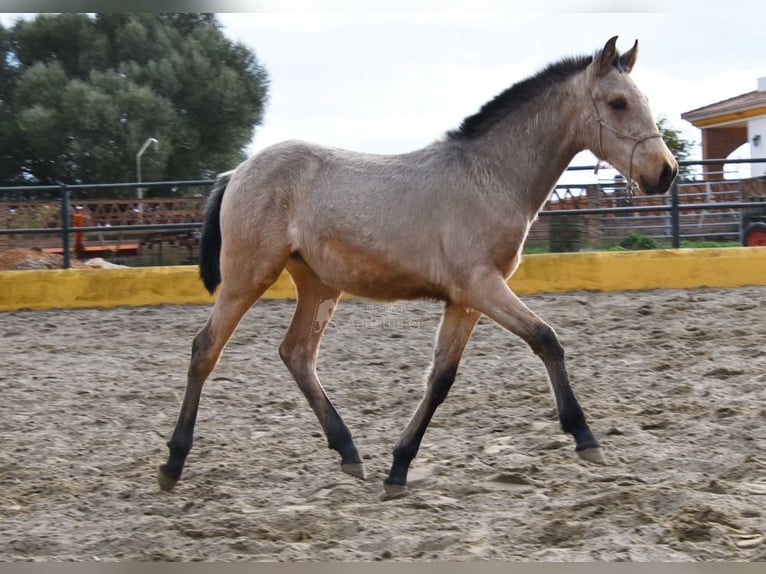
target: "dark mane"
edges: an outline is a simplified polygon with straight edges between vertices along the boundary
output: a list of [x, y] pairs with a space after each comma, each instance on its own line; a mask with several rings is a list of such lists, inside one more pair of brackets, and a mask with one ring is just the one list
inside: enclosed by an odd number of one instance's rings
[[458, 129], [449, 131], [446, 136], [452, 140], [468, 139], [481, 135], [495, 123], [511, 111], [540, 94], [550, 87], [585, 69], [593, 60], [593, 56], [581, 56], [567, 58], [549, 65], [541, 71], [527, 79], [513, 85], [482, 106], [480, 110], [475, 114], [465, 118]]

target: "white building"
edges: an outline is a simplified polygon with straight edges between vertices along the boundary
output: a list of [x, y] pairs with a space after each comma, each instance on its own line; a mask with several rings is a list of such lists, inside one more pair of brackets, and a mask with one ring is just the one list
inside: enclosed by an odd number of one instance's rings
[[[750, 158], [766, 158], [766, 77], [758, 79], [756, 90], [683, 113], [681, 117], [702, 130], [702, 159], [723, 159], [743, 144], [749, 143]], [[706, 166], [704, 170], [710, 179], [722, 179], [723, 161], [721, 164]], [[751, 166], [751, 177], [766, 176], [766, 163], [756, 163]]]

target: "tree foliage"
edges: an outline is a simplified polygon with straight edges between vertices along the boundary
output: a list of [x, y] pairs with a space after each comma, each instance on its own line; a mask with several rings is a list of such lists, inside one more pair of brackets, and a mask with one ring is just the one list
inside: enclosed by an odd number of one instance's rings
[[[696, 143], [692, 141], [684, 139], [681, 134], [680, 130], [674, 129], [669, 123], [667, 117], [660, 115], [657, 120], [657, 126], [660, 133], [667, 146], [679, 162], [688, 159]], [[686, 181], [692, 177], [688, 166], [682, 166], [679, 171], [679, 178]]]
[[150, 147], [142, 157], [142, 180], [167, 180], [209, 177], [220, 171], [231, 169], [244, 159], [244, 149], [252, 137], [254, 127], [261, 122], [268, 86], [267, 73], [251, 50], [224, 37], [214, 14], [70, 14], [39, 15], [33, 20], [19, 20], [10, 28], [0, 27], [0, 184], [37, 183], [82, 183], [136, 181], [136, 152], [150, 136], [160, 141], [157, 152]]

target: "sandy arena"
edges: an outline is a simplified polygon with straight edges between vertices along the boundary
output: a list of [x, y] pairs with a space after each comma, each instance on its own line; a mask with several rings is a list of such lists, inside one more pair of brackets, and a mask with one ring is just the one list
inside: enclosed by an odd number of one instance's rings
[[245, 317], [203, 393], [195, 443], [180, 483], [171, 494], [160, 492], [155, 479], [182, 400], [191, 339], [210, 311], [205, 305], [1, 313], [0, 363], [0, 560], [634, 560], [712, 560], [765, 561], [766, 553], [766, 287], [524, 296], [525, 302], [555, 327], [565, 348], [574, 388], [612, 464], [604, 468], [579, 461], [571, 440], [559, 430], [543, 365], [522, 341], [483, 318], [469, 344], [453, 390], [434, 418], [411, 470], [408, 496], [385, 501], [382, 485], [394, 443], [420, 399], [440, 306], [433, 303], [374, 304], [343, 300], [323, 342], [318, 372], [326, 389], [353, 432], [368, 471], [366, 483], [339, 472], [337, 454], [327, 449], [318, 422], [278, 357], [277, 347], [292, 314], [293, 301], [262, 301]]

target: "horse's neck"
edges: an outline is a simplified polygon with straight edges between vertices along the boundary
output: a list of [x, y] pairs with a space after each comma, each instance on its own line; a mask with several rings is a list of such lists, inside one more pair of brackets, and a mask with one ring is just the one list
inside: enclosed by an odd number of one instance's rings
[[530, 102], [524, 109], [513, 113], [498, 123], [475, 143], [477, 152], [482, 158], [486, 168], [491, 169], [495, 180], [501, 183], [507, 193], [513, 194], [514, 204], [527, 206], [530, 218], [534, 217], [544, 204], [551, 190], [573, 158], [583, 147], [579, 145], [573, 104], [567, 101], [567, 90], [559, 90], [535, 102]]

